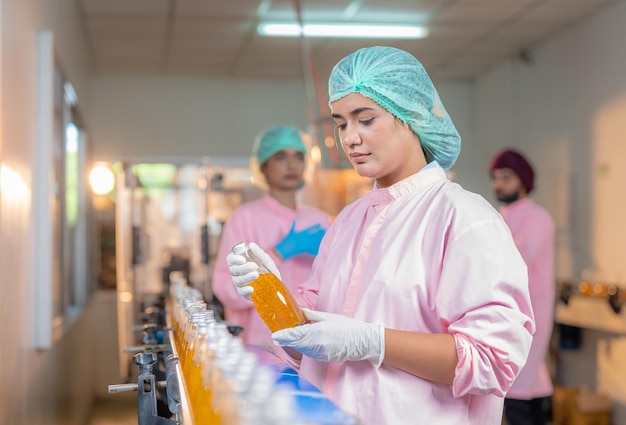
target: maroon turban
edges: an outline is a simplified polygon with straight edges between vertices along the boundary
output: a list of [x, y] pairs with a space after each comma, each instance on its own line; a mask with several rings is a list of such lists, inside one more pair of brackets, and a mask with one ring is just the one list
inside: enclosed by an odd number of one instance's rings
[[534, 184], [534, 172], [532, 167], [522, 154], [514, 150], [509, 149], [502, 151], [493, 158], [490, 167], [490, 171], [492, 174], [494, 169], [508, 168], [512, 170], [517, 174], [525, 188], [527, 193], [529, 193], [533, 190]]

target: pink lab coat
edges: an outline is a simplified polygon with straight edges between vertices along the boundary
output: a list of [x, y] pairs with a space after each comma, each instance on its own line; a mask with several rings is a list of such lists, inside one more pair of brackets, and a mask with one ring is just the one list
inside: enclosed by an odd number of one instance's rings
[[300, 373], [320, 389], [343, 410], [358, 417], [365, 425], [435, 424], [440, 425], [500, 425], [504, 395], [526, 361], [534, 329], [533, 316], [528, 292], [526, 267], [500, 214], [483, 198], [446, 179], [445, 171], [435, 164], [388, 188], [375, 189], [342, 210], [324, 237], [309, 280], [298, 288], [298, 298], [301, 305], [374, 323], [383, 323], [386, 328], [429, 333], [449, 333], [454, 336], [459, 360], [453, 385], [433, 383], [384, 364], [377, 370], [369, 361], [319, 362], [304, 356], [300, 364]]
[[[320, 223], [326, 228], [330, 225], [330, 216], [321, 210], [308, 206], [298, 205], [295, 210], [284, 207], [274, 198], [268, 195], [260, 199], [244, 203], [231, 214], [224, 226], [212, 279], [212, 286], [214, 293], [223, 304], [227, 322], [244, 327], [244, 331], [240, 336], [246, 344], [263, 345], [271, 348], [275, 347], [271, 339], [271, 333], [256, 311], [252, 303], [240, 296], [233, 285], [226, 258], [232, 247], [242, 241], [256, 243], [268, 253], [288, 234], [294, 220], [298, 230]], [[272, 256], [279, 269], [284, 284], [294, 293], [297, 286], [310, 276], [310, 272], [314, 257], [304, 254], [282, 261]]]
[[553, 392], [552, 380], [546, 362], [547, 355], [554, 324], [555, 285], [554, 264], [554, 227], [553, 220], [545, 209], [528, 198], [524, 198], [500, 209], [501, 214], [511, 231], [516, 245], [528, 268], [528, 278], [530, 295], [535, 319], [536, 329], [527, 362], [507, 394], [508, 398], [524, 400], [550, 396]]

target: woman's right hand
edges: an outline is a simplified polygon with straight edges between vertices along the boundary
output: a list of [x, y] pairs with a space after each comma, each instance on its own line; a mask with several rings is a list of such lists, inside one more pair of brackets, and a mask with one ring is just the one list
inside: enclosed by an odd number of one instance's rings
[[258, 278], [258, 267], [256, 263], [249, 261], [243, 256], [231, 252], [227, 255], [226, 259], [232, 279], [234, 285], [240, 295], [249, 300], [254, 289], [249, 284]]
[[[249, 261], [246, 257], [230, 252], [226, 259], [233, 282], [239, 294], [249, 300], [254, 288], [248, 285], [259, 277], [258, 266], [255, 262]], [[268, 254], [256, 244], [251, 241], [249, 248], [252, 254], [261, 261], [262, 265], [279, 278], [281, 279], [280, 273], [274, 262]]]

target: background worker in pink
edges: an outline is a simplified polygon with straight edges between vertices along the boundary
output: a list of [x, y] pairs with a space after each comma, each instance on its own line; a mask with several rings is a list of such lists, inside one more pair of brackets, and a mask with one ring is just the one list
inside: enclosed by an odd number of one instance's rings
[[535, 318], [536, 330], [527, 362], [508, 392], [505, 401], [504, 412], [508, 425], [544, 425], [550, 421], [549, 413], [553, 391], [552, 381], [546, 362], [553, 328], [555, 291], [554, 262], [554, 223], [548, 212], [528, 197], [534, 187], [534, 173], [533, 168], [526, 158], [518, 151], [508, 149], [500, 152], [493, 158], [490, 167], [492, 186], [498, 201], [503, 204], [500, 211], [512, 234], [516, 245], [527, 265], [530, 296]]
[[309, 277], [313, 260], [318, 251], [320, 242], [330, 222], [330, 216], [322, 210], [297, 202], [297, 193], [305, 184], [304, 178], [308, 155], [301, 131], [294, 126], [275, 126], [265, 130], [258, 135], [253, 146], [251, 161], [251, 172], [256, 184], [268, 192], [260, 199], [244, 203], [235, 210], [225, 223], [216, 260], [212, 281], [213, 291], [224, 307], [225, 319], [230, 323], [244, 328], [240, 336], [246, 344], [272, 346], [271, 333], [257, 312], [252, 302], [241, 297], [233, 286], [231, 276], [225, 259], [233, 246], [240, 242], [254, 241], [271, 254], [288, 288], [293, 292], [298, 285]]

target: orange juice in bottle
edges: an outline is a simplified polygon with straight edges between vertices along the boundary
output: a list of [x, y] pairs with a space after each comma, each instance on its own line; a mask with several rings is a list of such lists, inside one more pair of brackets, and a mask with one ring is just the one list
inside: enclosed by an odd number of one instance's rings
[[277, 276], [267, 269], [263, 264], [249, 249], [245, 242], [241, 242], [232, 248], [233, 253], [244, 256], [249, 260], [255, 262], [258, 266], [259, 277], [254, 281], [249, 284], [255, 289], [251, 295], [251, 299], [258, 313], [265, 323], [268, 328], [273, 332], [283, 329], [296, 326], [303, 324], [306, 320], [304, 314], [289, 291]]
[[201, 369], [200, 384], [199, 391], [192, 394], [192, 413], [194, 425], [213, 425], [223, 423], [218, 411], [215, 407], [215, 402], [214, 391], [217, 389], [215, 383], [219, 374], [219, 369], [216, 362], [217, 353], [223, 351], [231, 337], [225, 327], [222, 329], [213, 329], [217, 332], [207, 339], [204, 349], [200, 354]]

